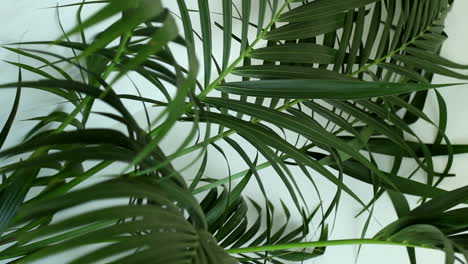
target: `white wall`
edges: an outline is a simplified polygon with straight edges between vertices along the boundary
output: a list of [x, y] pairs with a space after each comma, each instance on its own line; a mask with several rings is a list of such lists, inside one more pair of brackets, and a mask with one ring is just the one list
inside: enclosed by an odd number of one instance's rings
[[[28, 0], [3, 0], [0, 9], [0, 44], [22, 41], [35, 40], [49, 40], [58, 37], [60, 33], [55, 10], [41, 8], [55, 5], [57, 1], [45, 0], [40, 1]], [[468, 37], [466, 33], [468, 1], [456, 0], [454, 8], [447, 20], [447, 32], [449, 37], [442, 52], [443, 56], [461, 63], [468, 63], [468, 52], [466, 48]], [[449, 115], [449, 124], [447, 134], [454, 144], [468, 143], [468, 138], [466, 118], [468, 111], [467, 105], [468, 91], [468, 84], [447, 89], [440, 90], [447, 100]], [[22, 120], [47, 113], [61, 105], [57, 98], [37, 91], [27, 91], [22, 98], [19, 115], [13, 127], [14, 134], [10, 135], [7, 145], [11, 145], [21, 139], [27, 129], [31, 127], [31, 123]], [[341, 204], [334, 231], [330, 239], [356, 238], [360, 236], [361, 228], [367, 216], [354, 219], [354, 215], [361, 209], [359, 205], [345, 196]], [[358, 263], [365, 264], [375, 263], [377, 258], [379, 264], [409, 263], [404, 248], [381, 246], [364, 246], [361, 251]], [[307, 263], [352, 263], [356, 262], [357, 247], [351, 246], [329, 247], [323, 257]], [[370, 236], [383, 225], [389, 223], [396, 218], [389, 200], [384, 198], [377, 204], [369, 231]], [[456, 157], [452, 172], [457, 174], [458, 178], [451, 178], [444, 183], [444, 187], [452, 189], [468, 183], [467, 177], [464, 175], [468, 168], [468, 155], [461, 155]], [[212, 154], [207, 173], [212, 177], [222, 177], [228, 175], [224, 161], [220, 155]], [[6, 120], [13, 100], [14, 90], [2, 90], [0, 98], [0, 125]], [[280, 197], [282, 188], [279, 180], [274, 177], [274, 172], [268, 169], [262, 172], [262, 177], [271, 177], [269, 192], [272, 198], [289, 200], [287, 197]], [[419, 263], [443, 263], [443, 254], [438, 252], [417, 249]], [[16, 81], [17, 69], [1, 62], [0, 83]], [[368, 186], [348, 178], [346, 182], [359, 194], [368, 199], [372, 198], [372, 193]], [[75, 17], [72, 9], [64, 9], [61, 14], [65, 27], [69, 28], [73, 25]], [[165, 148], [168, 152], [177, 145], [178, 135], [181, 131], [176, 129], [172, 136], [165, 140]], [[423, 137], [429, 140], [433, 137], [435, 131], [422, 124], [418, 124], [417, 129]], [[323, 180], [318, 179], [324, 198], [333, 196], [333, 188]], [[432, 116], [437, 117], [435, 98], [431, 97], [425, 111]], [[62, 263], [69, 258], [66, 254], [36, 263]], [[6, 60], [17, 61], [17, 56], [0, 49], [0, 60]], [[244, 168], [242, 161], [231, 159], [231, 167], [235, 173]], [[133, 112], [140, 120], [144, 120], [140, 104], [130, 105]], [[453, 79], [437, 76], [433, 83], [461, 82]], [[311, 191], [307, 191], [306, 196], [311, 202], [311, 206], [318, 203], [316, 195]], [[101, 125], [105, 122], [109, 126], [115, 126], [115, 123], [95, 118], [94, 123]], [[256, 196], [260, 192], [253, 186], [247, 193], [252, 196]], [[25, 79], [38, 79], [35, 75], [25, 73]], [[222, 35], [218, 32], [214, 34], [216, 41], [220, 43]], [[149, 96], [153, 91], [148, 91], [147, 87], [141, 87]], [[120, 84], [119, 89], [134, 91]], [[175, 1], [165, 1], [170, 5], [175, 6]], [[190, 177], [191, 172], [186, 170], [185, 174]], [[195, 4], [196, 0], [191, 0], [189, 4]], [[235, 157], [232, 153], [228, 153], [229, 157]], [[70, 1], [59, 1], [64, 4]], [[439, 165], [443, 165], [442, 158]], [[308, 190], [313, 190], [310, 185]], [[179, 161], [181, 165], [185, 161]]]

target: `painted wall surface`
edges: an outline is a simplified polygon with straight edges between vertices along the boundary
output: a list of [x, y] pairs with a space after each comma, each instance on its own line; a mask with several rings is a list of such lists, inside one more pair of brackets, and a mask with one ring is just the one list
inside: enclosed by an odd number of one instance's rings
[[[55, 7], [57, 1], [47, 0], [36, 1], [32, 0], [3, 0], [0, 9], [0, 45], [22, 41], [49, 40], [59, 37], [61, 33], [56, 10], [48, 7]], [[346, 263], [374, 264], [378, 258], [379, 264], [408, 264], [405, 248], [382, 246], [362, 246], [357, 261], [358, 246], [345, 246], [328, 248], [324, 257], [306, 263]], [[66, 110], [70, 107], [55, 97], [41, 92], [28, 90], [24, 94], [20, 106], [20, 112], [13, 128], [14, 133], [8, 138], [7, 147], [17, 143], [34, 124], [26, 119], [46, 114], [58, 108]], [[468, 64], [468, 36], [467, 32], [468, 18], [468, 0], [456, 0], [453, 10], [448, 17], [446, 31], [449, 37], [442, 51], [443, 56], [460, 63]], [[440, 90], [447, 102], [449, 117], [447, 135], [454, 144], [468, 144], [468, 84]], [[367, 218], [365, 214], [357, 218], [354, 217], [362, 207], [344, 195], [330, 239], [358, 238], [361, 234], [361, 229]], [[383, 226], [393, 221], [396, 217], [391, 204], [387, 198], [383, 198], [377, 205], [369, 227], [368, 236], [372, 235]], [[446, 180], [442, 186], [448, 189], [452, 189], [468, 183], [468, 155], [461, 155], [456, 157], [452, 171], [457, 177]], [[223, 156], [214, 154], [210, 158], [207, 173], [212, 177], [224, 177], [228, 174]], [[284, 190], [279, 180], [272, 176], [273, 171], [267, 169], [262, 172], [262, 177], [271, 177], [268, 184], [269, 192], [273, 200], [284, 199], [288, 205], [288, 198], [281, 196]], [[6, 121], [13, 100], [15, 90], [0, 90], [0, 126]], [[443, 263], [444, 255], [439, 252], [417, 249], [419, 263], [430, 264]], [[17, 68], [0, 61], [0, 83], [15, 81], [17, 77]], [[176, 126], [170, 137], [166, 138], [163, 146], [166, 151], [171, 152], [177, 147], [179, 136], [185, 132], [184, 126]], [[367, 201], [372, 198], [372, 191], [368, 186], [348, 178], [344, 181]], [[75, 13], [73, 9], [67, 8], [60, 11], [60, 18], [66, 31], [75, 24]], [[430, 141], [437, 132], [428, 125], [419, 122], [414, 128], [424, 140]], [[64, 263], [73, 254], [78, 254], [84, 251], [67, 253], [35, 263], [46, 264]], [[246, 165], [233, 153], [227, 153], [233, 173], [243, 170]], [[334, 188], [324, 181], [317, 179], [324, 199], [330, 199], [334, 194]], [[437, 120], [437, 103], [432, 92], [425, 111]], [[144, 113], [141, 108], [141, 104], [127, 104], [133, 114], [144, 124]], [[118, 127], [116, 123], [106, 119], [94, 117], [90, 125], [99, 126]], [[135, 76], [135, 82], [146, 96], [153, 97], [159, 96]], [[115, 88], [118, 92], [135, 93], [135, 89], [126, 80], [119, 83]], [[0, 60], [13, 61], [24, 60], [0, 47]], [[311, 207], [318, 204], [317, 196], [313, 192], [312, 186], [308, 186], [310, 191], [306, 192], [306, 198], [311, 200]], [[459, 80], [436, 76], [433, 83], [442, 83], [461, 82]], [[247, 190], [247, 195], [254, 198], [260, 195], [255, 186]], [[222, 32], [218, 30], [214, 33], [215, 43], [222, 43]], [[24, 79], [39, 79], [36, 75], [24, 72]], [[175, 0], [165, 0], [166, 4], [177, 10]], [[189, 178], [194, 174], [194, 170], [187, 170], [183, 173]], [[175, 161], [179, 165], [187, 164], [188, 158]], [[409, 165], [401, 173], [408, 173], [415, 168]], [[98, 104], [95, 110], [108, 110], [106, 106]], [[187, 1], [187, 5], [196, 7], [196, 0]], [[91, 14], [95, 9], [89, 6], [84, 13]], [[93, 28], [90, 36], [99, 31], [101, 27]], [[58, 48], [51, 48], [55, 53], [66, 52]], [[442, 167], [445, 160], [441, 158], [436, 165]], [[410, 201], [415, 205], [417, 200], [411, 197]], [[107, 170], [102, 174], [110, 174], [113, 170]], [[79, 72], [73, 71], [74, 76], [79, 77]], [[314, 240], [317, 236], [311, 235], [309, 240]], [[215, 51], [215, 55], [221, 53], [220, 49]], [[182, 60], [186, 54], [179, 53]], [[152, 114], [158, 111], [150, 108]], [[9, 161], [0, 161], [0, 164], [5, 164]], [[71, 1], [58, 1], [62, 4]], [[203, 44], [198, 43], [200, 50]], [[304, 181], [304, 185], [311, 184]], [[299, 219], [292, 222], [298, 223]]]

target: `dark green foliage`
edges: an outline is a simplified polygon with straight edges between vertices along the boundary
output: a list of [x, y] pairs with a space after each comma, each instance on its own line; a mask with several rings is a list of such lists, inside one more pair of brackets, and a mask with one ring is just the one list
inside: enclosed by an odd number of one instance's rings
[[[63, 5], [56, 8], [76, 8], [78, 23], [60, 39], [21, 43], [21, 48], [8, 45], [3, 48], [28, 60], [5, 62], [19, 68], [19, 81], [0, 84], [0, 89], [18, 89], [0, 135], [0, 158], [9, 160], [0, 169], [0, 245], [7, 246], [0, 254], [0, 260], [26, 263], [93, 244], [102, 245], [79, 257], [70, 259], [69, 263], [140, 263], [205, 264], [301, 262], [324, 255], [327, 246], [353, 244], [387, 244], [407, 246], [410, 262], [416, 262], [414, 247], [435, 248], [446, 252], [446, 263], [454, 263], [457, 252], [468, 258], [468, 211], [464, 207], [453, 209], [468, 202], [467, 186], [450, 192], [437, 186], [449, 176], [454, 154], [468, 153], [468, 146], [451, 144], [445, 133], [447, 125], [447, 106], [437, 89], [458, 84], [431, 84], [433, 74], [439, 74], [464, 80], [468, 77], [454, 70], [468, 68], [438, 55], [445, 38], [444, 22], [453, 0], [318, 0], [314, 1], [242, 0], [239, 8], [234, 1], [222, 1], [220, 15], [215, 12], [215, 0], [176, 1], [177, 10], [168, 10], [160, 0], [83, 1]], [[329, 232], [343, 192], [347, 194], [372, 216], [374, 202], [387, 193], [399, 218], [370, 239], [360, 238], [344, 241], [328, 241]], [[28, 119], [37, 122], [19, 143], [10, 148], [3, 147], [8, 135], [14, 132], [15, 116], [20, 109], [21, 90], [30, 88], [53, 94], [65, 100], [72, 110], [57, 110]], [[259, 171], [270, 166], [283, 184], [291, 207], [282, 202], [280, 211]], [[159, 93], [160, 97], [143, 96], [133, 81], [137, 94], [120, 93], [115, 87], [128, 76], [139, 76]], [[187, 125], [174, 153], [165, 154], [162, 141], [170, 136], [175, 125]], [[423, 142], [410, 126], [418, 121], [427, 122], [438, 132], [433, 142]], [[221, 154], [228, 164], [229, 175], [223, 178], [209, 173], [212, 153]], [[406, 158], [413, 160], [426, 177], [424, 183], [398, 173]], [[337, 187], [332, 201], [322, 201], [315, 176], [322, 176]], [[367, 202], [344, 181], [348, 176], [369, 185], [374, 197]], [[127, 106], [127, 101], [143, 103], [148, 127], [141, 127]], [[437, 96], [439, 120], [435, 123], [422, 110], [433, 90]], [[187, 179], [182, 175], [184, 168], [173, 165], [174, 159], [196, 153], [191, 166], [196, 167]], [[91, 128], [90, 120], [96, 116], [118, 122], [125, 129]], [[299, 177], [305, 177], [314, 187], [320, 202], [314, 203], [304, 198], [305, 188], [299, 184]], [[65, 214], [79, 206], [110, 200], [124, 202], [85, 209], [72, 217]], [[382, 154], [393, 159], [392, 170], [384, 171], [373, 154]], [[112, 169], [112, 178], [98, 183], [90, 181], [106, 168]], [[87, 36], [88, 30], [104, 21], [110, 25], [93, 38]], [[228, 150], [245, 163], [247, 170], [239, 172], [234, 168]], [[434, 156], [447, 156], [448, 161], [443, 171], [435, 171]], [[257, 185], [259, 196], [252, 200], [244, 196], [245, 189]], [[421, 204], [412, 211], [405, 195], [421, 197]], [[113, 111], [94, 112], [97, 100], [107, 104]], [[85, 19], [81, 19], [82, 8], [95, 7], [97, 12]], [[73, 51], [71, 57], [55, 53], [51, 46]], [[40, 76], [40, 80], [22, 80], [24, 71]], [[213, 39], [214, 31], [223, 30], [222, 44]], [[163, 110], [151, 116], [145, 103]], [[312, 233], [318, 234], [318, 242], [304, 243]], [[68, 72], [69, 68], [81, 72], [76, 79]], [[81, 41], [71, 42], [69, 36], [80, 35]], [[125, 170], [117, 170], [117, 162], [126, 164]], [[405, 135], [414, 135], [414, 141], [408, 141]], [[368, 221], [362, 231], [363, 236], [367, 234]], [[222, 56], [213, 55], [218, 48]]]

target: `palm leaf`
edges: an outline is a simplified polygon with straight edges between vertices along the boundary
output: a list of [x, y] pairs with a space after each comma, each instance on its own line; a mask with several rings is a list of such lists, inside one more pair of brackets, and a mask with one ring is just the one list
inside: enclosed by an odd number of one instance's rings
[[[58, 111], [30, 118], [38, 122], [22, 143], [0, 151], [0, 157], [16, 159], [0, 168], [5, 175], [0, 186], [0, 244], [10, 244], [0, 255], [1, 259], [17, 258], [14, 263], [25, 263], [92, 244], [103, 245], [69, 262], [88, 263], [116, 258], [108, 263], [143, 263], [155, 260], [166, 263], [278, 263], [307, 260], [322, 255], [327, 245], [347, 244], [342, 241], [328, 241], [328, 218], [338, 207], [342, 191], [348, 194], [370, 213], [362, 234], [366, 233], [373, 211], [371, 206], [385, 193], [389, 194], [399, 218], [368, 242], [385, 244], [387, 240], [403, 246], [425, 246], [445, 250], [448, 264], [454, 261], [454, 252], [466, 254], [465, 221], [466, 209], [450, 209], [466, 202], [465, 189], [448, 192], [436, 186], [449, 174], [454, 154], [467, 153], [466, 145], [452, 145], [446, 135], [447, 107], [441, 95], [436, 92], [440, 117], [437, 124], [421, 112], [431, 91], [451, 84], [430, 84], [435, 73], [464, 80], [468, 77], [456, 71], [468, 67], [441, 57], [439, 51], [445, 39], [444, 22], [453, 0], [386, 0], [314, 1], [242, 0], [239, 9], [234, 1], [223, 1], [218, 14], [214, 1], [200, 0], [192, 5], [185, 1], [176, 1], [178, 10], [167, 10], [161, 1], [140, 0], [122, 1], [70, 2], [57, 8], [77, 8], [78, 23], [59, 40], [21, 43], [36, 49], [7, 47], [9, 51], [44, 64], [37, 68], [25, 62], [6, 62], [44, 78], [38, 81], [20, 80], [0, 85], [1, 89], [21, 87], [37, 89], [60, 96], [74, 107], [72, 112]], [[290, 167], [298, 167], [307, 180], [315, 186], [320, 200], [320, 190], [308, 169], [314, 170], [338, 187], [326, 211], [321, 204], [311, 212], [302, 187]], [[280, 178], [294, 207], [294, 211], [282, 202], [280, 214], [285, 220], [273, 229], [275, 202], [269, 195], [267, 181], [258, 171], [271, 166]], [[219, 152], [231, 168], [230, 156], [221, 139], [245, 162], [248, 169], [216, 180], [209, 172], [213, 149]], [[134, 74], [149, 82], [163, 99], [114, 91], [116, 82]], [[122, 99], [156, 104], [163, 111], [148, 119], [148, 129], [142, 129]], [[122, 198], [131, 202], [86, 209], [75, 217], [56, 220], [58, 215], [77, 206], [102, 200]], [[125, 170], [111, 174], [114, 179], [78, 190], [77, 186], [117, 162], [124, 162]], [[320, 236], [313, 250], [296, 251], [310, 232], [311, 221], [320, 209], [322, 213], [319, 224]], [[427, 183], [420, 183], [398, 173], [408, 156], [427, 174]], [[176, 125], [191, 125], [172, 153], [166, 156], [161, 146]], [[423, 143], [409, 125], [420, 119], [435, 127], [437, 135], [432, 143]], [[342, 180], [346, 175], [371, 185], [374, 197], [367, 203]], [[189, 184], [173, 161], [199, 150], [190, 164], [200, 163]], [[87, 123], [94, 114], [124, 124], [126, 132], [105, 128], [90, 128]], [[259, 186], [263, 208], [258, 200], [249, 202], [242, 195], [252, 181], [252, 175]], [[19, 105], [19, 88], [12, 111], [0, 135], [0, 146], [5, 140]], [[390, 173], [381, 169], [373, 154], [384, 154], [395, 159]], [[422, 197], [423, 204], [410, 212], [404, 193]], [[443, 173], [434, 171], [433, 156], [449, 156]], [[104, 22], [110, 25], [93, 39], [86, 39], [87, 30]], [[44, 45], [53, 45], [72, 51], [71, 58], [46, 50]], [[81, 14], [83, 7], [98, 4], [97, 12], [82, 21]], [[222, 29], [221, 58], [217, 59], [214, 36]], [[113, 111], [93, 112], [97, 99], [112, 107]], [[76, 80], [62, 66], [62, 62], [81, 72], [81, 80]], [[25, 198], [35, 186], [44, 186], [40, 193]], [[57, 174], [45, 176], [39, 173], [45, 168], [52, 168]], [[81, 35], [81, 42], [71, 42], [68, 36]], [[300, 216], [300, 224], [292, 226], [294, 213]], [[101, 162], [84, 171], [87, 164], [97, 160]], [[219, 126], [217, 135], [212, 133], [211, 123]], [[407, 141], [405, 134], [416, 136], [416, 141]], [[410, 261], [415, 263], [415, 253], [409, 249]], [[246, 150], [246, 145], [255, 149], [256, 156]], [[183, 61], [177, 54], [181, 49], [186, 55]], [[46, 130], [48, 125], [59, 125], [55, 130]], [[252, 225], [248, 216], [252, 211], [255, 216]], [[197, 200], [194, 194], [207, 193]], [[244, 144], [235, 134], [239, 134], [248, 144]], [[32, 152], [29, 158], [18, 159]], [[198, 66], [197, 55], [203, 63]], [[219, 72], [215, 78], [213, 68]]]

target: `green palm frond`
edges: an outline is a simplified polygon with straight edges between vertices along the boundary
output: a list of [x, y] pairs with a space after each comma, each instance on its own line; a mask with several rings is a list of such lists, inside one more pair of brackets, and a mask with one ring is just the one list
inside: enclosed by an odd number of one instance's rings
[[[448, 115], [444, 99], [436, 89], [457, 84], [430, 84], [435, 74], [466, 80], [467, 76], [456, 71], [468, 68], [438, 55], [445, 40], [444, 21], [453, 3], [449, 0], [333, 0], [297, 1], [293, 0], [189, 1], [130, 0], [92, 1], [84, 0], [55, 7], [57, 12], [64, 8], [77, 8], [78, 23], [60, 39], [18, 43], [22, 48], [4, 47], [9, 51], [28, 60], [5, 62], [19, 69], [19, 81], [0, 84], [0, 89], [17, 88], [17, 93], [8, 118], [0, 133], [0, 148], [6, 140], [18, 111], [22, 89], [34, 89], [60, 97], [72, 110], [57, 109], [48, 114], [39, 114], [28, 119], [37, 122], [20, 143], [0, 150], [0, 158], [7, 160], [0, 170], [2, 177], [0, 188], [0, 244], [7, 247], [0, 252], [0, 259], [26, 263], [93, 244], [100, 247], [74, 259], [68, 263], [148, 263], [269, 263], [300, 262], [323, 255], [327, 246], [346, 244], [396, 244], [409, 247], [426, 247], [445, 250], [448, 264], [455, 261], [454, 251], [468, 256], [466, 238], [465, 209], [450, 209], [465, 202], [465, 187], [450, 193], [439, 187], [444, 178], [455, 176], [450, 173], [454, 155], [468, 152], [467, 145], [452, 145], [445, 133]], [[359, 239], [346, 241], [328, 241], [331, 215], [338, 210], [342, 192], [347, 194], [370, 215]], [[372, 239], [364, 239], [375, 203], [387, 192], [399, 219], [385, 228]], [[292, 202], [275, 211], [275, 203], [268, 191], [268, 181], [261, 177], [260, 170], [271, 167], [286, 189], [284, 199]], [[127, 102], [149, 103], [161, 110], [152, 116], [144, 106], [148, 127], [143, 128], [130, 111]], [[210, 165], [213, 149], [223, 156], [230, 168], [228, 177], [215, 177], [206, 169]], [[425, 143], [411, 127], [417, 121], [427, 122], [437, 133], [433, 142]], [[367, 202], [343, 180], [351, 177], [369, 185], [374, 195]], [[322, 201], [315, 177], [323, 177], [337, 188], [331, 201]], [[434, 91], [438, 104], [439, 119], [436, 123], [422, 111], [430, 91]], [[183, 136], [177, 139], [175, 151], [165, 153], [162, 146], [176, 125], [184, 126]], [[412, 179], [412, 175], [401, 175], [400, 170], [409, 159], [426, 175], [424, 183]], [[143, 96], [132, 79], [133, 75], [143, 79], [157, 92], [157, 97]], [[190, 155], [194, 171], [187, 179], [173, 160]], [[120, 202], [78, 212], [75, 216], [65, 215], [72, 209], [104, 200]], [[318, 206], [305, 198], [308, 191], [300, 183], [304, 179], [314, 186], [320, 201]], [[92, 124], [94, 115], [119, 123], [124, 131]], [[228, 152], [244, 162], [246, 170], [231, 174], [231, 157]], [[90, 180], [107, 168], [112, 168], [112, 179], [97, 184]], [[118, 82], [126, 82], [128, 77], [138, 94], [123, 93], [116, 88]], [[375, 157], [378, 153], [393, 159], [392, 169], [384, 171]], [[260, 196], [248, 201], [243, 191], [255, 181]], [[434, 168], [434, 156], [447, 156], [447, 163], [441, 172]], [[109, 25], [93, 38], [87, 37], [87, 31], [103, 22]], [[421, 197], [421, 205], [412, 211], [405, 195]], [[82, 20], [81, 13], [84, 7], [97, 8], [94, 14]], [[39, 80], [22, 80], [22, 71], [38, 76]], [[106, 104], [111, 109], [96, 111], [97, 102]], [[415, 252], [408, 248], [410, 261], [415, 264]], [[60, 47], [68, 53], [57, 53], [50, 47]], [[72, 35], [80, 35], [80, 40], [70, 41]], [[222, 42], [213, 37], [222, 32]], [[299, 214], [299, 224], [291, 219]]]
[[[275, 222], [275, 208], [273, 204], [268, 201], [266, 207], [268, 208], [266, 214], [262, 212], [262, 207], [253, 200], [250, 200], [256, 214], [253, 222], [251, 225], [247, 213], [248, 205], [243, 197], [237, 197], [229, 193], [228, 189], [224, 188], [222, 192], [218, 194], [218, 188], [213, 188], [200, 203], [205, 213], [208, 222], [209, 230], [219, 242], [220, 246], [227, 249], [232, 248], [238, 248], [244, 246], [254, 247], [266, 244], [271, 245], [298, 242], [310, 234], [309, 224], [319, 209], [319, 206], [308, 216], [304, 216], [304, 222], [297, 226], [291, 226], [291, 215], [287, 206], [282, 203], [282, 211], [279, 215], [286, 216], [285, 222], [281, 221], [277, 230], [271, 227], [279, 224]], [[255, 263], [265, 259], [270, 261], [293, 260], [305, 260], [317, 257], [324, 253], [324, 248], [317, 248], [311, 252], [303, 251], [302, 252], [285, 250], [274, 253], [268, 256], [260, 253], [251, 256], [244, 254], [239, 255], [238, 258], [241, 263]], [[235, 194], [239, 193], [239, 188], [244, 188], [251, 176], [251, 172], [231, 193]], [[321, 239], [326, 239], [328, 230], [325, 225], [322, 230]], [[262, 218], [267, 218], [264, 222]], [[264, 226], [266, 221], [266, 229]]]
[[[187, 191], [174, 184], [168, 183], [145, 183], [141, 181], [124, 180], [106, 182], [52, 199], [45, 203], [39, 199], [29, 203], [19, 212], [16, 220], [18, 224], [34, 219], [47, 217], [78, 205], [104, 199], [131, 198], [133, 202], [129, 204], [122, 204], [81, 213], [79, 216], [70, 217], [44, 227], [19, 234], [17, 244], [8, 248], [2, 252], [2, 257], [20, 257], [32, 251], [16, 263], [28, 263], [37, 259], [92, 243], [101, 246], [85, 255], [74, 259], [69, 263], [89, 263], [106, 259], [120, 253], [127, 253], [113, 260], [109, 263], [141, 263], [156, 259], [169, 263], [177, 263], [190, 261], [190, 263], [236, 263], [235, 259], [227, 255], [222, 249], [218, 247], [214, 239], [206, 230], [206, 224], [198, 204]], [[187, 221], [183, 212], [189, 212], [191, 221]], [[32, 243], [28, 242], [43, 237], [48, 238]]]
[[459, 253], [466, 259], [467, 255], [466, 246], [466, 235], [462, 234], [467, 231], [467, 224], [465, 216], [467, 212], [466, 208], [452, 209], [456, 206], [466, 202], [466, 187], [463, 187], [438, 196], [430, 201], [419, 206], [414, 209], [405, 216], [392, 223], [383, 229], [376, 235], [376, 239], [399, 242], [410, 243], [416, 243], [431, 248], [436, 248], [446, 251], [446, 263], [452, 263], [456, 257], [454, 253]]

